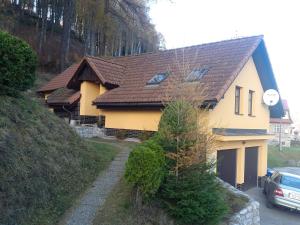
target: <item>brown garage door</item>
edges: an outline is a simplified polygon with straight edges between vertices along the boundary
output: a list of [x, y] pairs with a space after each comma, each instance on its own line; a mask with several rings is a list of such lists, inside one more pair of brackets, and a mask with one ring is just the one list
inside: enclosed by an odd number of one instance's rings
[[236, 149], [230, 149], [228, 150], [221, 150], [217, 151], [217, 173], [220, 178], [230, 184], [234, 186], [236, 185]]
[[258, 168], [258, 147], [249, 147], [245, 149], [245, 163], [244, 182], [244, 187], [246, 190], [250, 188], [255, 187], [257, 186]]

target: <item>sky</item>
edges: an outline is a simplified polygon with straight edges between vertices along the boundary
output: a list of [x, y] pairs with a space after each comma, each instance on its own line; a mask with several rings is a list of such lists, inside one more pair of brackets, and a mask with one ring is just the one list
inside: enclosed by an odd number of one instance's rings
[[288, 100], [293, 119], [296, 123], [300, 123], [300, 71], [298, 65], [300, 65], [300, 0], [157, 0], [156, 3], [152, 3], [150, 9], [150, 16], [158, 31], [164, 36], [167, 49], [187, 46], [240, 37], [259, 35], [264, 35], [264, 39], [279, 89], [282, 98]]

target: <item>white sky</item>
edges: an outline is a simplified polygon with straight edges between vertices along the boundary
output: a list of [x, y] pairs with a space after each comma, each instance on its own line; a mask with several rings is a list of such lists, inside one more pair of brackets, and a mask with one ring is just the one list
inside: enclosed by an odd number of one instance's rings
[[300, 0], [157, 0], [157, 3], [152, 4], [150, 11], [150, 16], [158, 31], [163, 34], [168, 49], [234, 38], [239, 37], [263, 34], [269, 55], [282, 98], [287, 98], [294, 121], [300, 123], [300, 92], [300, 79], [299, 75], [300, 57]]

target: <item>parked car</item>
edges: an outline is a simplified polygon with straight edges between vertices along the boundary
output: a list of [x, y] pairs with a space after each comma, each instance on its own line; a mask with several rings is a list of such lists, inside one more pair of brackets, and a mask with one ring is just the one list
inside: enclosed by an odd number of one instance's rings
[[273, 170], [271, 175], [267, 177], [265, 182], [263, 191], [266, 196], [267, 200], [267, 207], [273, 207], [274, 205], [278, 205], [286, 207], [293, 209], [300, 210], [300, 168], [292, 167], [287, 167], [283, 168], [278, 168]]

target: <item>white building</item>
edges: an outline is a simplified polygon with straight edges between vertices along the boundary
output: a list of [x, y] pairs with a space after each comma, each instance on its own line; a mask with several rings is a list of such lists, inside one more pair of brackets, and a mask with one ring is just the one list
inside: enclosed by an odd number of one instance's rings
[[293, 137], [293, 125], [292, 127], [293, 122], [291, 118], [290, 111], [288, 105], [287, 100], [282, 100], [283, 105], [285, 113], [285, 116], [282, 118], [271, 118], [270, 121], [270, 133], [275, 134], [274, 138], [270, 140], [269, 144], [274, 145], [278, 145], [281, 141], [282, 146], [285, 147], [290, 147], [291, 141]]

